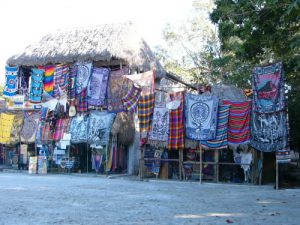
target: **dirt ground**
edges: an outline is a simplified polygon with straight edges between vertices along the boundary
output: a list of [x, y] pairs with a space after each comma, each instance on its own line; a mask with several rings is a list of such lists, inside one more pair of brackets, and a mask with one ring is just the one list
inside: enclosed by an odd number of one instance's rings
[[139, 224], [179, 224], [216, 225], [220, 224], [275, 225], [298, 225], [300, 220], [300, 189], [277, 190], [270, 186], [249, 186], [243, 185], [198, 183], [167, 181], [159, 181], [151, 180], [147, 182], [132, 178], [121, 178], [109, 179], [105, 177], [66, 175], [35, 175], [4, 173], [0, 173], [0, 225], [21, 225], [66, 224], [98, 225], [105, 224], [128, 224], [132, 225]]

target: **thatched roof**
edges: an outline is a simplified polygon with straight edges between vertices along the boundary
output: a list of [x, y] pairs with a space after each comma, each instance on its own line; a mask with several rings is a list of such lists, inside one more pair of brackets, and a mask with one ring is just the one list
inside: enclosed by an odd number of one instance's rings
[[145, 71], [152, 69], [154, 65], [160, 74], [164, 71], [159, 63], [155, 58], [153, 53], [147, 44], [143, 39], [137, 29], [133, 24], [128, 22], [129, 23], [115, 24], [109, 24], [91, 27], [78, 28], [69, 30], [63, 30], [46, 36], [39, 42], [29, 46], [22, 52], [11, 57], [7, 60], [7, 64], [12, 65], [21, 65], [30, 66], [51, 64], [60, 63], [70, 63], [78, 61], [110, 61], [113, 59], [119, 59], [124, 61], [131, 66], [139, 68]]

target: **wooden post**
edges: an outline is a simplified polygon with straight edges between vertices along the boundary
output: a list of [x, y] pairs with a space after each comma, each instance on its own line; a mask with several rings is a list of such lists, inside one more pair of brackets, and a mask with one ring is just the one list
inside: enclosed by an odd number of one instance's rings
[[279, 188], [279, 167], [278, 169], [279, 165], [277, 159], [275, 159], [276, 161], [276, 190], [280, 189]]
[[182, 180], [183, 178], [183, 173], [182, 175], [183, 167], [183, 149], [179, 149], [179, 158], [178, 156], [179, 160], [179, 168], [178, 166], [179, 170], [179, 180]]
[[144, 166], [144, 147], [141, 147], [140, 150], [141, 151], [140, 156], [140, 170], [139, 168], [140, 172], [139, 170], [140, 180], [143, 180], [144, 176], [143, 172]]
[[216, 168], [216, 182], [219, 183], [219, 150], [216, 150], [215, 154], [216, 158], [216, 166], [215, 164]]
[[200, 166], [199, 177], [200, 175], [199, 180], [200, 184], [202, 184], [202, 150], [201, 143], [199, 140], [199, 144], [200, 158]]
[[263, 184], [262, 183], [262, 179], [263, 167], [263, 153], [261, 150], [260, 154], [261, 166], [259, 173], [259, 185]]

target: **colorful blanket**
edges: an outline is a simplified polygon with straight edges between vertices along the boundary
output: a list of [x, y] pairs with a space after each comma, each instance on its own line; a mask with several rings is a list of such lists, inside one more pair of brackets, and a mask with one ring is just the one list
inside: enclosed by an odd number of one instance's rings
[[253, 108], [256, 112], [263, 113], [267, 113], [274, 112], [282, 110], [285, 106], [284, 93], [283, 68], [282, 62], [280, 62], [265, 66], [255, 67], [253, 71], [253, 94], [254, 92], [253, 99]]
[[168, 149], [176, 149], [174, 150], [183, 149], [184, 147], [185, 137], [185, 133], [184, 112], [184, 96], [183, 92], [177, 92], [175, 93], [170, 93], [170, 99], [173, 101], [180, 101], [180, 106], [175, 109], [170, 110], [169, 121], [169, 130], [168, 145]]
[[236, 146], [236, 145], [249, 143], [250, 139], [250, 125], [251, 105], [251, 101], [240, 102], [226, 101], [224, 100], [223, 104], [231, 106], [230, 107], [229, 113], [228, 128], [228, 144], [232, 146]]
[[90, 113], [89, 127], [88, 134], [88, 141], [90, 144], [103, 145], [107, 145], [109, 140], [109, 137], [114, 118], [115, 118], [115, 114], [113, 113], [109, 113], [105, 111], [100, 112], [95, 110]]
[[63, 135], [68, 132], [69, 124], [69, 118], [62, 118], [58, 119], [55, 126], [55, 130], [53, 134], [53, 139], [54, 141], [58, 141], [62, 139], [63, 139]]
[[14, 117], [16, 117], [12, 114], [1, 113], [0, 118], [0, 143], [3, 144], [10, 144], [11, 140], [11, 134], [13, 127]]
[[281, 112], [272, 113], [268, 114], [261, 114], [254, 112], [252, 113], [251, 136], [252, 134], [251, 141], [251, 146], [258, 150], [265, 152], [270, 152], [279, 150], [283, 149], [287, 146], [288, 142], [288, 134], [287, 119], [286, 112], [281, 111]]
[[81, 115], [82, 116], [77, 116], [72, 119], [70, 126], [71, 141], [73, 143], [85, 143], [87, 142], [88, 134], [88, 130], [89, 118], [90, 117]]
[[142, 91], [141, 92], [142, 95], [153, 93], [155, 89], [154, 75], [153, 71], [149, 71], [142, 73], [138, 74], [126, 75], [127, 78], [131, 80], [135, 83], [139, 85], [140, 86]]
[[40, 103], [42, 99], [43, 85], [44, 74], [44, 70], [33, 68], [31, 74], [31, 80], [30, 95], [29, 97], [31, 102], [34, 103]]
[[133, 85], [133, 82], [125, 77], [123, 76], [128, 73], [128, 68], [123, 68], [122, 70], [112, 71], [109, 78], [108, 85], [107, 95], [108, 107], [108, 111], [113, 112], [119, 112], [124, 111], [124, 108], [122, 99], [131, 89]]
[[215, 95], [207, 94], [197, 95], [189, 93], [186, 93], [185, 98], [185, 106], [186, 128], [186, 136], [191, 139], [196, 140], [207, 140], [214, 139], [216, 135], [217, 116], [218, 106], [218, 99]]
[[134, 84], [127, 94], [122, 98], [124, 110], [128, 112], [136, 112], [138, 102], [141, 92], [141, 88], [138, 87]]
[[107, 86], [108, 78], [110, 71], [110, 69], [106, 68], [93, 68], [92, 74], [90, 80], [88, 87], [88, 104], [94, 106], [104, 106], [105, 104], [105, 99], [107, 90]]
[[289, 148], [283, 148], [285, 149], [280, 149], [276, 151], [276, 159], [278, 163], [287, 163], [291, 162], [291, 157]]
[[44, 76], [44, 92], [53, 97], [54, 95], [54, 78], [55, 66], [51, 65], [43, 67], [45, 71]]
[[38, 126], [40, 115], [40, 113], [38, 112], [24, 112], [24, 123], [21, 132], [20, 131], [21, 142], [26, 143], [34, 143], [36, 140], [36, 134]]
[[69, 65], [65, 64], [59, 64], [55, 66], [54, 79], [54, 97], [59, 98], [59, 97], [67, 94], [68, 83], [69, 79]]
[[88, 104], [87, 93], [87, 89], [84, 89], [80, 94], [76, 96], [76, 108], [77, 112], [87, 112], [88, 110]]
[[6, 78], [5, 85], [3, 91], [3, 95], [7, 97], [13, 96], [17, 94], [18, 88], [18, 77], [19, 67], [15, 67], [5, 66], [5, 74]]
[[167, 146], [169, 130], [169, 112], [167, 108], [163, 107], [155, 107], [154, 110], [152, 123], [150, 132], [149, 133], [149, 143], [155, 146], [165, 147]]
[[218, 114], [217, 130], [215, 139], [209, 140], [201, 141], [201, 145], [203, 148], [210, 149], [214, 149], [212, 150], [219, 149], [226, 149], [228, 146], [227, 134], [228, 128], [228, 122], [229, 110], [229, 106], [227, 105], [219, 105]]
[[153, 115], [154, 106], [155, 100], [155, 95], [154, 93], [152, 94], [141, 96], [138, 102], [138, 110], [139, 126], [142, 137], [145, 137], [150, 130], [151, 128], [151, 123]]

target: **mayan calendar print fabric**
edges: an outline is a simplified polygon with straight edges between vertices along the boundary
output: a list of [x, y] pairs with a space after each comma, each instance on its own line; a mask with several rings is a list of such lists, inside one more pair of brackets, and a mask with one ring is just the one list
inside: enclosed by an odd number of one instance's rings
[[88, 130], [89, 118], [86, 114], [86, 116], [81, 115], [73, 118], [71, 122], [70, 127], [71, 141], [73, 143], [83, 143], [87, 142], [88, 134]]
[[169, 111], [167, 108], [163, 107], [155, 107], [154, 110], [153, 114], [153, 118], [150, 132], [149, 133], [149, 139], [151, 144], [151, 141], [153, 145], [157, 144], [162, 144], [163, 146], [167, 146], [168, 137], [169, 129]]
[[138, 111], [139, 125], [140, 131], [143, 137], [143, 133], [146, 134], [150, 131], [153, 114], [155, 99], [155, 95], [154, 93], [152, 94], [145, 95], [140, 97], [138, 104]]
[[195, 95], [197, 94], [185, 93], [185, 107], [186, 129], [186, 137], [195, 140], [207, 140], [214, 139], [216, 135], [217, 121], [218, 103], [218, 99], [216, 96], [209, 94]]
[[105, 104], [105, 99], [107, 90], [108, 76], [109, 78], [110, 69], [106, 68], [93, 68], [92, 74], [90, 80], [88, 87], [88, 104], [92, 106], [104, 106]]
[[282, 110], [285, 107], [284, 94], [283, 69], [282, 62], [278, 62], [267, 66], [255, 67], [253, 71], [253, 108], [256, 112], [263, 113], [268, 113]]
[[18, 88], [18, 77], [19, 67], [14, 67], [6, 66], [5, 69], [5, 75], [6, 79], [5, 84], [3, 91], [3, 95], [7, 97], [13, 96], [17, 94]]
[[216, 135], [215, 139], [210, 140], [202, 141], [201, 142], [202, 147], [208, 149], [224, 149], [228, 147], [228, 142], [227, 137], [228, 137], [227, 133], [228, 129], [228, 123], [229, 109], [229, 105], [219, 105], [218, 114], [218, 118]]
[[115, 117], [115, 113], [109, 113], [105, 111], [100, 112], [95, 110], [90, 113], [90, 117], [89, 122], [90, 123], [88, 133], [88, 142], [91, 144], [103, 145], [107, 145], [109, 140], [109, 137], [112, 125]]
[[249, 143], [250, 139], [250, 127], [251, 105], [251, 101], [236, 102], [230, 101], [225, 101], [224, 99], [223, 103], [230, 106], [229, 114], [228, 127], [228, 144], [232, 145], [236, 145]]
[[68, 83], [69, 79], [69, 65], [65, 64], [59, 64], [55, 66], [54, 79], [54, 97], [59, 98], [59, 97], [67, 94]]
[[253, 112], [252, 116], [252, 120], [251, 133], [252, 134], [251, 141], [251, 146], [258, 150], [265, 152], [270, 152], [285, 148], [288, 144], [288, 136], [287, 121], [287, 117], [286, 112], [283, 111], [274, 113], [266, 114], [261, 114]]
[[24, 123], [22, 129], [20, 133], [21, 142], [26, 143], [34, 143], [36, 140], [36, 135], [38, 127], [38, 125], [40, 117], [40, 113], [38, 112], [24, 112]]
[[172, 149], [176, 150], [184, 148], [185, 138], [185, 131], [184, 110], [184, 93], [182, 92], [177, 92], [173, 93], [170, 93], [170, 100], [175, 102], [179, 102], [180, 103], [178, 107], [174, 107], [176, 108], [170, 110], [169, 115], [169, 130], [168, 145], [168, 149]]
[[143, 95], [153, 93], [155, 89], [154, 75], [153, 71], [149, 71], [142, 73], [138, 74], [126, 75], [127, 78], [131, 80], [135, 83], [139, 85], [141, 88], [141, 94]]

